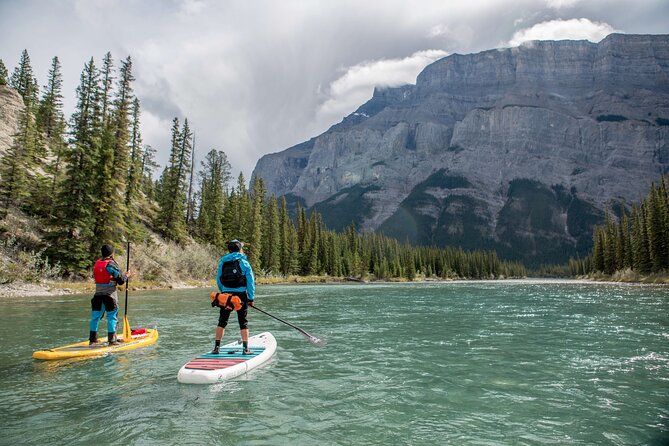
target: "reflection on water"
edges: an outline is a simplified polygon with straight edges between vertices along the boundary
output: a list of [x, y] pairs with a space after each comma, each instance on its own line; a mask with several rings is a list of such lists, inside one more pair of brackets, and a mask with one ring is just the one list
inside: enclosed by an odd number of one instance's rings
[[[249, 314], [251, 332], [271, 331], [278, 340], [277, 355], [268, 364], [237, 380], [209, 386], [180, 385], [175, 378], [180, 367], [191, 358], [211, 348], [218, 314], [208, 303], [208, 289], [132, 293], [129, 318], [133, 326], [157, 324], [161, 336], [156, 344], [127, 352], [88, 359], [37, 361], [30, 357], [33, 350], [76, 342], [86, 338], [90, 296], [58, 296], [58, 302], [37, 298], [0, 300], [0, 335], [4, 348], [0, 353], [0, 444], [77, 443], [184, 444], [659, 444], [669, 441], [669, 291], [662, 287], [583, 283], [562, 281], [499, 281], [446, 283], [271, 286], [259, 287], [257, 300], [263, 309], [327, 340], [326, 348], [316, 348], [298, 332], [256, 311]], [[238, 337], [234, 320], [226, 331], [225, 343]]]

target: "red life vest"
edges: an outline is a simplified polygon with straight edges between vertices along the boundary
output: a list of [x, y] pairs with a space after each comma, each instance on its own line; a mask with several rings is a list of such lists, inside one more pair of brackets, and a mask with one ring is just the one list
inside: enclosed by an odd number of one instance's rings
[[96, 284], [108, 284], [114, 280], [112, 275], [106, 270], [107, 265], [113, 260], [110, 259], [100, 259], [102, 260], [97, 260], [94, 266], [94, 279]]

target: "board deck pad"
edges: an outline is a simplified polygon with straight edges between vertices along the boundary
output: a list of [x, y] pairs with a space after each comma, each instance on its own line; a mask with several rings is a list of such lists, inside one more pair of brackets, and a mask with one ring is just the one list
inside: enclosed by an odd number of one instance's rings
[[258, 356], [260, 354], [266, 349], [262, 348], [250, 348], [251, 354], [242, 354], [242, 348], [229, 347], [224, 350], [221, 350], [219, 354], [214, 354], [210, 353], [199, 356], [185, 365], [186, 369], [211, 370], [223, 369], [251, 359]]

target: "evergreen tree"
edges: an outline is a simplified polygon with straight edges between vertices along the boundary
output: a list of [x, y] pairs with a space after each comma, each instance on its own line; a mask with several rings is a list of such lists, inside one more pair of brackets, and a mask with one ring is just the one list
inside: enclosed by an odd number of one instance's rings
[[132, 233], [136, 233], [138, 229], [138, 214], [140, 210], [138, 201], [141, 190], [143, 171], [142, 163], [143, 159], [142, 152], [142, 139], [140, 129], [140, 106], [138, 98], [134, 97], [132, 108], [130, 147], [130, 152], [129, 165], [126, 183], [125, 200], [125, 205], [128, 212], [126, 219], [126, 224], [130, 229]]
[[76, 108], [71, 120], [71, 141], [64, 153], [66, 166], [56, 202], [55, 217], [52, 221], [52, 229], [48, 237], [51, 242], [48, 251], [50, 258], [58, 260], [67, 272], [78, 272], [89, 267], [91, 259], [91, 247], [94, 242], [93, 235], [94, 217], [93, 212], [95, 200], [94, 194], [95, 184], [94, 170], [98, 163], [100, 144], [100, 132], [99, 111], [97, 98], [98, 88], [98, 74], [92, 58], [84, 67], [76, 92], [77, 96]]
[[667, 246], [669, 235], [666, 230], [665, 224], [666, 220], [666, 208], [660, 197], [660, 192], [653, 183], [647, 201], [648, 204], [647, 209], [646, 230], [648, 241], [649, 253], [652, 265], [652, 271], [655, 272], [666, 270], [668, 266], [667, 261], [669, 257]]
[[[34, 76], [33, 73], [28, 52], [24, 49], [22, 53], [21, 58], [11, 77], [10, 86], [16, 90], [21, 95], [26, 106], [37, 104], [37, 99], [39, 94], [37, 81]], [[34, 107], [31, 112], [35, 113]]]
[[9, 77], [7, 69], [2, 60], [1, 58], [0, 60], [0, 85], [7, 85], [9, 80]]
[[193, 186], [194, 177], [195, 155], [195, 139], [193, 133], [192, 146], [191, 157], [189, 177], [188, 184], [188, 189], [186, 207], [186, 225], [190, 227], [191, 221], [194, 217], [195, 204]]
[[616, 230], [610, 214], [607, 213], [605, 218], [604, 241], [604, 272], [609, 275], [614, 273], [617, 269], [616, 248], [617, 243], [616, 240]]
[[633, 238], [634, 260], [634, 269], [641, 274], [648, 274], [652, 269], [652, 263], [650, 255], [649, 244], [646, 227], [646, 208], [645, 203], [643, 203], [638, 211], [633, 213]]
[[226, 155], [223, 151], [211, 150], [206, 156], [202, 164], [200, 195], [201, 199], [200, 211], [197, 222], [198, 231], [202, 239], [207, 242], [222, 249], [226, 246], [226, 240], [224, 236], [223, 226], [225, 199], [225, 192], [227, 185], [231, 178], [230, 172], [231, 168]]
[[153, 173], [155, 169], [159, 167], [155, 159], [156, 150], [151, 145], [144, 145], [142, 152], [140, 172], [142, 173], [141, 191], [150, 199], [155, 199], [155, 185], [153, 179]]
[[280, 257], [280, 272], [285, 277], [295, 274], [299, 271], [299, 246], [297, 232], [292, 222], [289, 217], [285, 196], [282, 196], [281, 203], [279, 210], [279, 220], [280, 232], [279, 237], [280, 241], [279, 243], [281, 248], [279, 253]]
[[180, 242], [184, 240], [187, 235], [185, 219], [187, 184], [187, 174], [190, 170], [191, 148], [191, 141], [192, 135], [186, 119], [180, 131], [178, 118], [174, 118], [172, 129], [171, 150], [169, 164], [163, 172], [160, 199], [161, 208], [158, 218], [158, 226], [166, 238]]
[[280, 233], [281, 229], [279, 215], [278, 203], [275, 195], [272, 195], [267, 205], [266, 218], [265, 217], [266, 224], [264, 230], [265, 238], [264, 248], [262, 257], [264, 269], [273, 274], [280, 274], [280, 252], [282, 248]]
[[127, 209], [125, 204], [126, 184], [129, 160], [130, 124], [130, 112], [133, 99], [131, 83], [134, 79], [132, 75], [132, 63], [130, 57], [122, 62], [118, 82], [116, 95], [110, 118], [105, 122], [105, 104], [104, 93], [105, 87], [103, 83], [101, 99], [99, 106], [102, 111], [102, 124], [104, 128], [102, 140], [101, 155], [97, 168], [98, 177], [96, 217], [96, 223], [94, 229], [95, 238], [98, 243], [116, 240], [123, 240], [128, 233], [127, 222]]
[[44, 88], [44, 92], [40, 102], [37, 117], [37, 127], [44, 135], [51, 154], [51, 162], [46, 169], [51, 176], [50, 186], [39, 194], [43, 199], [43, 207], [48, 208], [47, 213], [51, 212], [52, 201], [56, 193], [56, 186], [62, 177], [62, 160], [66, 145], [65, 137], [66, 127], [65, 118], [63, 112], [62, 77], [59, 59], [54, 56], [48, 76], [47, 84]]
[[110, 52], [107, 52], [103, 59], [103, 64], [99, 74], [100, 82], [99, 101], [100, 99], [101, 117], [103, 125], [107, 125], [110, 118], [111, 111], [112, 91], [113, 81], [115, 80], [114, 73], [114, 64], [112, 56]]
[[265, 188], [263, 182], [259, 177], [255, 177], [252, 184], [250, 209], [251, 207], [251, 216], [249, 236], [247, 238], [247, 246], [244, 251], [247, 253], [249, 262], [256, 271], [260, 269], [262, 252], [263, 235], [263, 211], [265, 195]]

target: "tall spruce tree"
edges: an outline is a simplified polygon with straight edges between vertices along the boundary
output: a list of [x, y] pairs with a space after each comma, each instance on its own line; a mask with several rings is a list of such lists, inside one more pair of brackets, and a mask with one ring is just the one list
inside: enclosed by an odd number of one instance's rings
[[135, 234], [139, 231], [138, 215], [140, 211], [139, 199], [142, 183], [142, 138], [140, 128], [140, 108], [139, 99], [135, 97], [132, 106], [130, 146], [130, 152], [129, 163], [126, 182], [125, 201], [126, 211], [127, 209], [126, 224], [129, 229], [130, 233]]
[[100, 161], [96, 169], [98, 176], [96, 219], [94, 231], [97, 243], [101, 243], [122, 240], [128, 236], [127, 219], [127, 209], [125, 203], [126, 183], [129, 159], [130, 125], [130, 112], [133, 99], [131, 82], [133, 82], [131, 57], [127, 57], [121, 65], [113, 107], [110, 117], [105, 122], [104, 107], [104, 95], [100, 95], [101, 99], [99, 106], [102, 111], [103, 134]]
[[5, 65], [2, 60], [1, 58], [0, 61], [0, 85], [7, 85], [9, 81], [9, 77], [7, 69]]
[[48, 237], [51, 243], [48, 251], [50, 258], [59, 261], [68, 272], [77, 273], [88, 268], [91, 261], [91, 247], [94, 242], [93, 231], [95, 220], [93, 213], [96, 199], [94, 195], [96, 186], [94, 172], [99, 161], [101, 141], [100, 114], [98, 99], [98, 73], [92, 57], [82, 71], [79, 85], [76, 90], [77, 104], [71, 119], [71, 136], [70, 143], [64, 152], [65, 170], [56, 201], [55, 218], [51, 220], [51, 229]]
[[51, 160], [46, 169], [51, 178], [50, 184], [40, 184], [40, 190], [38, 194], [42, 209], [46, 215], [52, 214], [53, 199], [56, 193], [56, 187], [62, 176], [62, 159], [67, 144], [65, 139], [66, 125], [63, 109], [62, 82], [61, 66], [58, 57], [54, 57], [48, 74], [47, 83], [44, 88], [37, 115], [37, 127], [45, 137]]
[[270, 273], [275, 275], [280, 273], [280, 251], [282, 248], [280, 237], [279, 211], [276, 197], [273, 193], [267, 205], [266, 212], [265, 224], [263, 232], [265, 234], [263, 246], [264, 246], [262, 258], [263, 268]]
[[160, 205], [157, 226], [167, 238], [179, 242], [184, 240], [187, 235], [185, 220], [186, 194], [186, 174], [189, 170], [190, 152], [190, 141], [191, 135], [186, 119], [180, 131], [178, 118], [174, 118], [172, 128], [171, 148], [169, 162], [165, 169], [161, 178]]
[[202, 163], [200, 197], [200, 209], [197, 221], [198, 232], [204, 241], [220, 248], [224, 248], [226, 241], [223, 226], [226, 187], [231, 178], [231, 167], [226, 155], [223, 151], [211, 150], [206, 156]]
[[[28, 52], [24, 48], [18, 65], [14, 70], [10, 80], [10, 86], [16, 90], [21, 95], [26, 106], [32, 105], [33, 106], [37, 103], [37, 99], [39, 95], [38, 83], [34, 76]], [[35, 108], [31, 109], [35, 113]]]
[[156, 161], [155, 157], [156, 151], [151, 145], [144, 145], [142, 152], [140, 172], [142, 176], [141, 189], [144, 194], [150, 199], [155, 199], [155, 185], [153, 179], [153, 172], [160, 167]]
[[265, 196], [265, 187], [261, 178], [256, 176], [253, 180], [250, 197], [251, 201], [250, 206], [250, 228], [247, 238], [247, 246], [244, 251], [247, 253], [249, 262], [256, 271], [260, 270], [262, 253], [263, 235], [263, 223], [264, 217], [263, 212]]
[[101, 84], [99, 93], [99, 97], [101, 112], [101, 119], [106, 126], [110, 118], [113, 86], [113, 81], [115, 80], [114, 71], [114, 63], [113, 58], [110, 52], [107, 52], [103, 59], [103, 64], [99, 74]]

